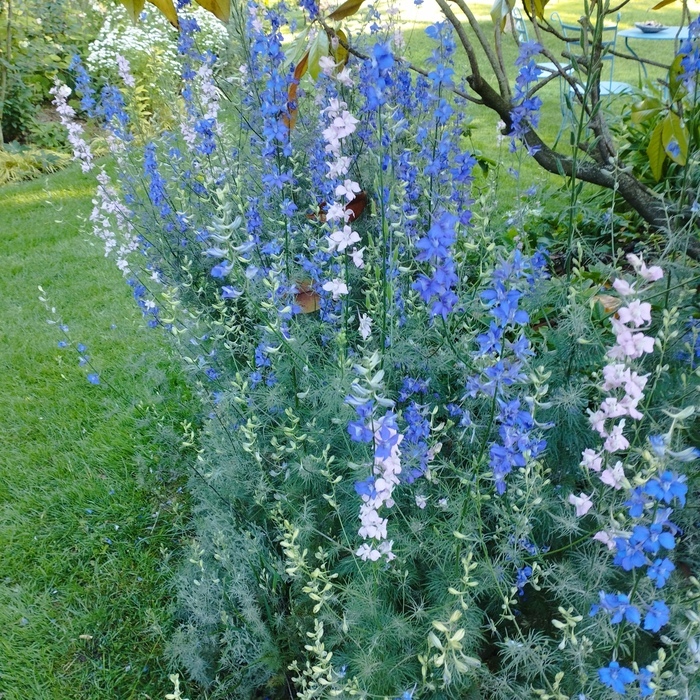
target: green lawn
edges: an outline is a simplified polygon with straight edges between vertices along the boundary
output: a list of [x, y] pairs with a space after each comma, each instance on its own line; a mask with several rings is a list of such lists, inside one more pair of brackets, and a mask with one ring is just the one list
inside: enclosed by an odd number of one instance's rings
[[[95, 179], [72, 167], [58, 175], [0, 189], [0, 527], [0, 697], [4, 700], [160, 698], [170, 691], [162, 650], [171, 628], [171, 572], [187, 520], [187, 502], [182, 493], [182, 463], [175, 431], [190, 401], [158, 331], [146, 330], [121, 275], [88, 237], [83, 219], [89, 214]], [[69, 328], [73, 343], [84, 343], [103, 380], [98, 387], [89, 383], [74, 346], [59, 350], [60, 330], [47, 322], [47, 313], [39, 299], [40, 284]]]

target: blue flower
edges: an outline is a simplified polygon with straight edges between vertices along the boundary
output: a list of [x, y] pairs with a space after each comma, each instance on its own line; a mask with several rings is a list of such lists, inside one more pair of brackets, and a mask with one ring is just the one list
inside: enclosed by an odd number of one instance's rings
[[215, 278], [223, 278], [227, 276], [233, 267], [233, 264], [226, 260], [224, 260], [212, 268], [210, 272], [211, 276]]
[[373, 432], [361, 421], [355, 421], [348, 424], [347, 429], [352, 441], [368, 443], [373, 441]]
[[58, 347], [60, 348], [64, 348], [68, 346], [68, 345], [67, 341], [63, 340], [59, 340], [61, 341], [58, 341]]
[[664, 601], [654, 601], [646, 615], [644, 622], [644, 629], [655, 633], [659, 631], [661, 627], [667, 624], [670, 618], [670, 610]]
[[660, 501], [670, 504], [674, 498], [678, 498], [681, 505], [685, 506], [687, 487], [685, 483], [686, 478], [685, 475], [676, 475], [668, 469], [657, 479], [651, 479], [645, 484], [644, 489], [645, 493]]
[[394, 58], [387, 44], [376, 43], [373, 48], [373, 60], [380, 72], [387, 71], [391, 69], [394, 65]]
[[623, 666], [621, 667], [617, 661], [611, 661], [609, 665], [598, 670], [599, 679], [605, 685], [611, 688], [617, 693], [622, 694], [626, 693], [625, 685], [633, 683], [636, 679], [635, 674], [628, 668]]
[[638, 525], [634, 527], [632, 534], [629, 540], [630, 545], [634, 546], [641, 545], [643, 550], [652, 554], [656, 554], [661, 546], [667, 549], [673, 549], [675, 546], [675, 541], [673, 535], [663, 531], [661, 523], [654, 523], [649, 527]]
[[87, 375], [87, 379], [91, 384], [95, 385], [99, 385], [100, 383], [99, 375], [96, 373], [91, 373]]
[[641, 543], [633, 545], [624, 538], [615, 538], [614, 542], [616, 546], [617, 552], [614, 559], [614, 563], [620, 566], [626, 571], [630, 571], [635, 568], [643, 566], [646, 562], [646, 558], [642, 551]]
[[640, 688], [640, 697], [646, 697], [654, 694], [655, 690], [650, 684], [653, 678], [654, 673], [646, 668], [642, 668], [639, 672], [638, 677]]
[[671, 573], [675, 568], [674, 564], [667, 558], [662, 559], [657, 559], [651, 564], [647, 570], [647, 575], [655, 584], [656, 588], [662, 588], [667, 581]]
[[590, 612], [591, 616], [596, 614], [601, 609], [611, 614], [610, 624], [619, 624], [623, 619], [632, 624], [639, 625], [641, 621], [641, 617], [638, 608], [630, 603], [629, 596], [621, 593], [615, 594], [606, 594], [602, 591], [599, 592], [600, 604], [593, 605]]
[[230, 299], [234, 300], [242, 296], [243, 292], [237, 290], [233, 287], [229, 286], [222, 286], [221, 291], [221, 295], [223, 299]]

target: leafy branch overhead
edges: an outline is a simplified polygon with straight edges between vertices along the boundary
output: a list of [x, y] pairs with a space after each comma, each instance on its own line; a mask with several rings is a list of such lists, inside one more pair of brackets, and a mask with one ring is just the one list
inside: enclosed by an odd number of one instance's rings
[[[224, 22], [228, 22], [230, 18], [230, 0], [195, 0], [195, 2], [207, 11], [211, 13]], [[177, 12], [173, 0], [148, 0], [148, 2], [157, 8], [168, 20], [176, 29], [179, 25]], [[145, 6], [146, 0], [120, 0], [121, 4], [125, 7], [131, 18], [135, 23], [138, 19]]]

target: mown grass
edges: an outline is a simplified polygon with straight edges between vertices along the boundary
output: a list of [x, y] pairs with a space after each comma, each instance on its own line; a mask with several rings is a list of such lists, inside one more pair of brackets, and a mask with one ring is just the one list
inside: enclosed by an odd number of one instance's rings
[[[146, 330], [120, 274], [85, 235], [81, 220], [89, 214], [95, 179], [72, 168], [57, 175], [0, 189], [0, 534], [0, 696], [5, 700], [108, 699], [160, 697], [170, 690], [162, 651], [172, 625], [170, 579], [176, 551], [187, 524], [187, 503], [182, 491], [182, 457], [178, 451], [177, 424], [187, 413], [190, 398], [159, 333]], [[38, 299], [40, 284], [69, 328], [72, 342], [85, 344], [104, 381], [97, 387], [89, 383], [74, 348], [58, 349], [61, 332], [47, 321], [47, 313]]]

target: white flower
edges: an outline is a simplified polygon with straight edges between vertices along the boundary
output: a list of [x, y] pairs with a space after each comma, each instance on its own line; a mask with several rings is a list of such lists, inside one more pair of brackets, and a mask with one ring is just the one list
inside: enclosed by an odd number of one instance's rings
[[364, 263], [363, 254], [365, 250], [365, 247], [359, 249], [355, 248], [351, 253], [352, 263], [359, 269], [363, 269], [365, 265]]
[[363, 340], [367, 340], [371, 334], [372, 319], [366, 314], [362, 314], [359, 318], [359, 332]]
[[323, 286], [324, 290], [332, 293], [333, 300], [337, 300], [342, 295], [348, 294], [348, 288], [346, 284], [340, 278], [336, 278], [331, 281], [327, 282]]
[[626, 324], [631, 322], [635, 327], [639, 327], [651, 321], [651, 305], [646, 302], [642, 302], [638, 299], [631, 301], [627, 307], [623, 307], [618, 310], [618, 315], [621, 322]]
[[324, 74], [328, 76], [332, 76], [337, 64], [335, 62], [330, 56], [321, 56], [318, 62], [319, 67]]
[[330, 205], [326, 214], [326, 221], [333, 221], [342, 219], [348, 222], [351, 212], [347, 211], [344, 206], [340, 203], [335, 202]]
[[416, 495], [415, 498], [415, 502], [418, 508], [422, 509], [426, 509], [425, 508], [427, 504], [427, 499], [425, 496], [421, 495]]
[[343, 85], [347, 87], [354, 87], [354, 82], [351, 76], [350, 68], [346, 67], [336, 76], [337, 81]]
[[327, 177], [330, 179], [337, 179], [344, 175], [348, 172], [352, 159], [348, 156], [341, 156], [334, 162], [327, 163], [329, 170]]
[[356, 182], [347, 178], [343, 183], [338, 185], [335, 190], [335, 194], [339, 197], [344, 196], [347, 200], [349, 202], [355, 199], [355, 194], [361, 191], [360, 185]]
[[329, 252], [333, 252], [336, 250], [341, 254], [350, 245], [360, 241], [360, 237], [358, 233], [352, 230], [350, 226], [346, 225], [343, 229], [334, 232], [328, 237], [329, 247]]

